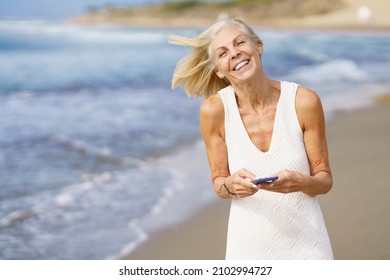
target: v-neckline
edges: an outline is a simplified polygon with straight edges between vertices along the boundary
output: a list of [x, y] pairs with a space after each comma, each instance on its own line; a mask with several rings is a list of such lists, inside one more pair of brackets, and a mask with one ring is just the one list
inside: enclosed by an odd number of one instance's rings
[[266, 155], [273, 151], [273, 143], [274, 143], [278, 133], [277, 127], [279, 117], [278, 117], [280, 109], [279, 108], [280, 106], [283, 93], [283, 82], [280, 82], [280, 93], [276, 108], [271, 139], [269, 146], [267, 151], [263, 151], [258, 147], [256, 145], [252, 140], [244, 124], [242, 117], [238, 108], [238, 106], [234, 90], [233, 88], [233, 99], [235, 110], [238, 115], [239, 121], [241, 128], [246, 136], [246, 137], [253, 149], [262, 155]]

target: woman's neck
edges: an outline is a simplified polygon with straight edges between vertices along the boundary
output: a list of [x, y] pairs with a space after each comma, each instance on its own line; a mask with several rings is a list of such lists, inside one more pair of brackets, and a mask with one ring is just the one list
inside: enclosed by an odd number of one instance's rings
[[235, 91], [237, 98], [237, 102], [239, 107], [243, 106], [247, 108], [251, 108], [256, 111], [259, 109], [261, 110], [268, 106], [273, 105], [278, 101], [280, 93], [280, 82], [274, 81], [269, 79], [266, 75], [262, 74], [255, 77], [249, 81], [238, 83], [232, 85]]

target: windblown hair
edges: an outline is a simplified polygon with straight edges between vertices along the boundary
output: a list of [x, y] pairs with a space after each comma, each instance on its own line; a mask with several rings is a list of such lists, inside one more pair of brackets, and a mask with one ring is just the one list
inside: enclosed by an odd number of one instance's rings
[[249, 26], [241, 20], [228, 18], [218, 21], [194, 38], [190, 38], [173, 35], [169, 35], [170, 43], [180, 45], [193, 47], [190, 53], [179, 61], [173, 74], [172, 83], [172, 89], [181, 86], [188, 96], [203, 97], [208, 97], [216, 93], [223, 88], [231, 84], [226, 78], [222, 79], [217, 76], [215, 72], [215, 67], [216, 67], [210, 48], [211, 43], [216, 34], [226, 27], [233, 26], [238, 28], [252, 40], [255, 44], [259, 43], [262, 44], [261, 40]]

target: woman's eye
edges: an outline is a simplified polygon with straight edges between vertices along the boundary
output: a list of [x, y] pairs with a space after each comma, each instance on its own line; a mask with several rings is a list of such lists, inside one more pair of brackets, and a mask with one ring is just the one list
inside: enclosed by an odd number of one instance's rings
[[220, 52], [218, 56], [220, 57], [218, 58], [221, 58], [225, 56], [226, 54], [225, 50], [224, 52]]
[[245, 43], [245, 41], [240, 41], [236, 44], [240, 46], [241, 45]]

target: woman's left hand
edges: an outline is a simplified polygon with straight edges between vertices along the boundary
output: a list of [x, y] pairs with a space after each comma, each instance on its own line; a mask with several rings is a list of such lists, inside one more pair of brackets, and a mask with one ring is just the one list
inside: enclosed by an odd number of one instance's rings
[[271, 175], [279, 178], [271, 183], [261, 183], [261, 189], [274, 192], [285, 193], [299, 192], [300, 191], [305, 193], [307, 188], [308, 182], [308, 176], [298, 172], [288, 170], [284, 170], [276, 174]]

